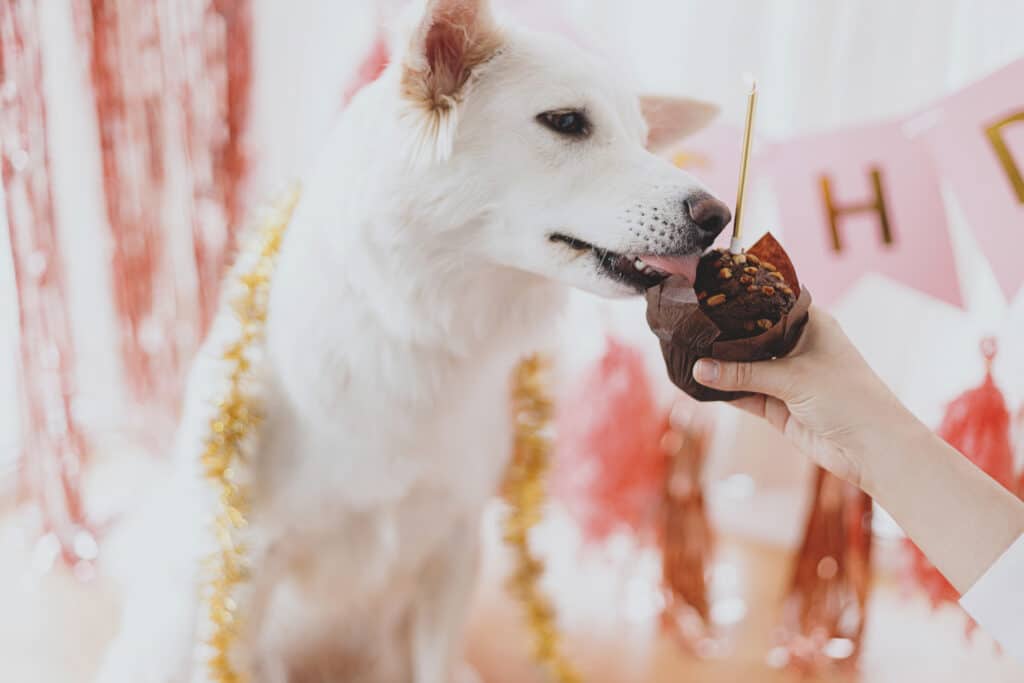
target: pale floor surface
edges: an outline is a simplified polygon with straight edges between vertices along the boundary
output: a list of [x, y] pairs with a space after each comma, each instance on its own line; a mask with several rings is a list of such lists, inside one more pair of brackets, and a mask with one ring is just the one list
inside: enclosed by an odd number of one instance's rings
[[[874, 593], [865, 651], [859, 676], [825, 675], [812, 680], [769, 668], [763, 661], [770, 646], [778, 598], [787, 576], [789, 554], [785, 550], [726, 537], [719, 552], [747, 579], [737, 584], [747, 615], [729, 631], [730, 654], [717, 661], [701, 661], [680, 652], [673, 642], [656, 634], [649, 616], [629, 620], [616, 605], [625, 605], [629, 600], [593, 591], [596, 584], [580, 579], [575, 594], [558, 594], [570, 630], [570, 652], [580, 663], [587, 681], [602, 683], [723, 683], [813, 681], [841, 683], [960, 683], [968, 681], [1007, 683], [1024, 681], [1024, 668], [994, 653], [991, 643], [983, 636], [964, 642], [962, 617], [951, 610], [932, 615], [921, 600], [908, 601], [893, 585], [880, 585]], [[43, 576], [33, 573], [23, 538], [9, 517], [0, 520], [0, 681], [14, 683], [90, 683], [104, 646], [116, 629], [116, 599], [114, 589], [102, 579], [82, 584], [60, 569]], [[492, 552], [469, 638], [470, 655], [489, 683], [530, 683], [544, 680], [525, 658], [527, 650], [516, 608], [501, 592], [501, 562]], [[587, 605], [602, 618], [575, 617], [566, 605]]]

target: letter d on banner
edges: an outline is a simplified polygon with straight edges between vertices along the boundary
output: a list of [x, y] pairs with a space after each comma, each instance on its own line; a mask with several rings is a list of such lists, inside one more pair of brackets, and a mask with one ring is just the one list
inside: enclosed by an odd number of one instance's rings
[[878, 273], [956, 306], [962, 304], [943, 203], [936, 175], [924, 148], [904, 135], [900, 121], [790, 140], [773, 148], [769, 155], [770, 177], [776, 191], [781, 222], [778, 227], [801, 278], [821, 304], [832, 302], [867, 272]]
[[939, 102], [927, 116], [936, 122], [923, 132], [922, 137], [941, 176], [948, 182], [979, 245], [989, 261], [996, 279], [1007, 298], [1012, 299], [1024, 283], [1024, 268], [1020, 267], [1018, 256], [1024, 248], [1024, 84], [1024, 58]]
[[1003, 134], [1003, 129], [1012, 124], [1017, 124], [1024, 128], [1024, 108], [1020, 111], [1004, 118], [986, 128], [986, 133], [997, 157], [1005, 172], [1015, 193], [1019, 203], [1024, 204], [1024, 178]]

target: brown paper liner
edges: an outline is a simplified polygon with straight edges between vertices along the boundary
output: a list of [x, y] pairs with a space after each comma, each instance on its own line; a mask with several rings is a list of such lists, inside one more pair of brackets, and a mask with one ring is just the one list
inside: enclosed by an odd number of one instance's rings
[[767, 331], [752, 337], [723, 341], [718, 340], [722, 333], [716, 324], [703, 312], [692, 288], [673, 278], [647, 291], [647, 322], [659, 340], [670, 379], [679, 388], [698, 401], [728, 401], [748, 395], [748, 392], [723, 392], [704, 386], [693, 379], [692, 372], [696, 361], [702, 357], [728, 361], [758, 361], [785, 356], [794, 348], [806, 324], [812, 299], [808, 290], [801, 287], [789, 257], [773, 237], [767, 234], [746, 252], [774, 263], [786, 282], [799, 295], [791, 311], [781, 317], [780, 321]]

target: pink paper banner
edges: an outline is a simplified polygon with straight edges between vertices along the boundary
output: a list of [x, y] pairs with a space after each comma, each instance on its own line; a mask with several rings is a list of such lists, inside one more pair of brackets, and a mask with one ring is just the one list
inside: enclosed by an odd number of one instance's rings
[[[675, 165], [694, 176], [719, 199], [732, 206], [736, 196], [741, 155], [743, 131], [737, 127], [726, 124], [713, 124], [687, 138], [673, 148], [670, 158]], [[719, 246], [727, 245], [729, 240], [728, 230], [719, 238]], [[751, 177], [756, 177], [756, 157], [751, 163]]]
[[671, 159], [675, 165], [698, 178], [713, 193], [720, 199], [729, 203], [733, 201], [737, 188], [743, 131], [737, 127], [725, 124], [713, 124], [685, 139], [672, 149]]
[[996, 278], [1007, 297], [1012, 298], [1024, 282], [1024, 271], [1017, 256], [1024, 245], [1024, 58], [947, 98], [925, 116], [935, 116], [935, 123], [924, 132], [923, 138], [940, 175], [948, 180], [982, 249], [992, 265]]
[[954, 305], [962, 305], [944, 208], [937, 179], [924, 146], [905, 137], [901, 123], [896, 122], [842, 130], [834, 133], [791, 139], [771, 150], [771, 176], [776, 192], [786, 248], [798, 271], [820, 305], [835, 300], [866, 272], [876, 272]]

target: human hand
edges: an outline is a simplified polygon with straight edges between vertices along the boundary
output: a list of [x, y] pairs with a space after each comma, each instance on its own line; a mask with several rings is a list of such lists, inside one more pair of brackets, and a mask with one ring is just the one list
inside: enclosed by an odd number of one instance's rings
[[822, 310], [813, 308], [800, 342], [786, 358], [757, 362], [730, 362], [702, 359], [694, 367], [694, 377], [703, 384], [720, 390], [753, 392], [757, 395], [739, 399], [732, 404], [768, 421], [818, 464], [840, 477], [862, 488], [871, 489], [875, 458], [889, 456], [885, 445], [887, 435], [925, 429], [899, 401], [868, 365], [833, 318]]
[[694, 378], [715, 389], [747, 391], [757, 394], [734, 401], [735, 405], [767, 420], [821, 466], [866, 491], [891, 514], [910, 537], [959, 592], [968, 589], [1024, 531], [1024, 503], [932, 432], [903, 406], [863, 359], [835, 321], [822, 310], [812, 309], [803, 335], [791, 354], [781, 359], [749, 363], [702, 360], [694, 366]]

